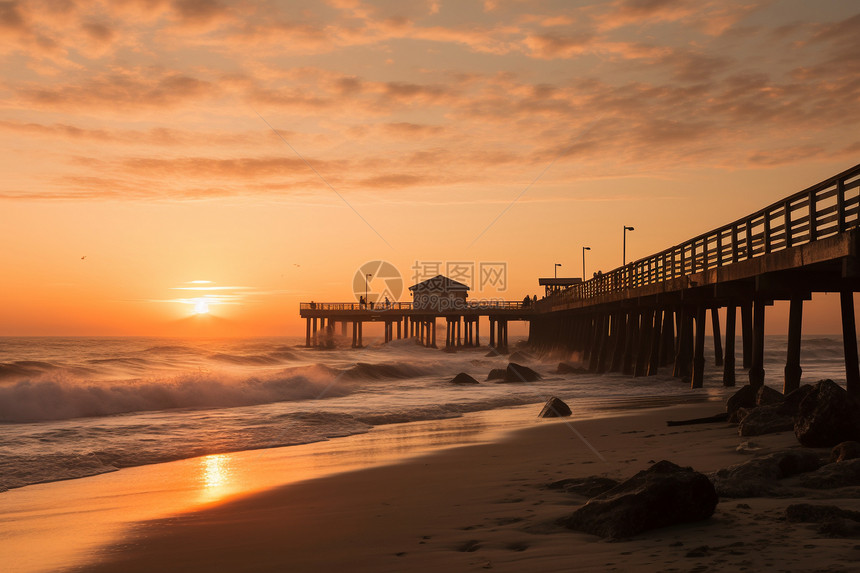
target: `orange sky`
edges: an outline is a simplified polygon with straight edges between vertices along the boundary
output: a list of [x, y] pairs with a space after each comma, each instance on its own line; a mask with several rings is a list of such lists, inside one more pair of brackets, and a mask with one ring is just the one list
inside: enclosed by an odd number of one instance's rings
[[[514, 299], [539, 292], [535, 279], [562, 262], [561, 275], [581, 276], [581, 247], [589, 244], [588, 271], [613, 269], [621, 263], [621, 226], [632, 224], [627, 259], [640, 258], [735, 219], [856, 164], [860, 155], [860, 7], [845, 1], [626, 0], [595, 2], [522, 0], [379, 2], [353, 0], [242, 2], [203, 0], [25, 1], [0, 2], [0, 137], [3, 141], [0, 222], [4, 264], [0, 285], [0, 335], [57, 334], [186, 334], [239, 335], [301, 333], [299, 301], [353, 300], [353, 275], [365, 261], [390, 260], [411, 285], [414, 262], [505, 262], [507, 288], [473, 288], [473, 295]], [[808, 316], [817, 331], [838, 331], [835, 314]], [[204, 321], [189, 321], [198, 299], [208, 299], [211, 316]]]

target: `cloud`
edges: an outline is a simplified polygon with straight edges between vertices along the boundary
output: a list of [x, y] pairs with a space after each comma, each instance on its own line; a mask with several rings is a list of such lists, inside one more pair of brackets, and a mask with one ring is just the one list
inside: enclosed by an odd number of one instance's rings
[[20, 103], [42, 108], [66, 110], [89, 109], [110, 109], [127, 111], [137, 109], [167, 108], [191, 101], [196, 101], [219, 94], [218, 87], [212, 82], [181, 73], [155, 70], [129, 70], [121, 72], [101, 74], [89, 77], [78, 83], [51, 85], [28, 83], [14, 88]]
[[591, 45], [595, 36], [591, 33], [584, 32], [576, 35], [547, 34], [547, 33], [528, 36], [524, 42], [533, 56], [540, 58], [550, 59], [555, 58], [567, 58], [584, 53]]

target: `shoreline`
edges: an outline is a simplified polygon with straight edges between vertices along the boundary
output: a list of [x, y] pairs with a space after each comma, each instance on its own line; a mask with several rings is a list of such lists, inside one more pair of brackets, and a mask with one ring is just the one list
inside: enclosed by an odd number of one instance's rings
[[[587, 420], [565, 419], [508, 432], [494, 441], [446, 449], [394, 463], [310, 479], [163, 519], [135, 524], [118, 543], [103, 547], [88, 563], [70, 570], [96, 573], [165, 570], [200, 571], [312, 571], [344, 569], [350, 571], [532, 571], [570, 571], [573, 563], [579, 571], [699, 571], [782, 570], [791, 571], [850, 570], [860, 554], [855, 539], [829, 539], [804, 524], [785, 523], [784, 507], [807, 499], [791, 498], [721, 499], [714, 516], [705, 521], [649, 531], [628, 539], [609, 542], [596, 537], [559, 528], [555, 523], [588, 499], [545, 486], [559, 479], [599, 475], [623, 480], [662, 458], [706, 473], [750, 459], [753, 455], [736, 447], [743, 441], [754, 441], [759, 454], [798, 446], [792, 431], [749, 439], [739, 438], [733, 424], [722, 423], [668, 428], [668, 419], [688, 419], [714, 413], [716, 403], [708, 402], [631, 411]], [[860, 510], [860, 499], [833, 499], [818, 491], [807, 498]]]
[[[1, 493], [5, 510], [0, 516], [0, 551], [13, 566], [8, 570], [26, 573], [51, 570], [87, 561], [101, 547], [117, 542], [136, 524], [183, 514], [301, 481], [314, 480], [372, 467], [390, 466], [451, 449], [505, 441], [508, 435], [521, 429], [551, 425], [557, 421], [537, 419], [540, 403], [467, 413], [459, 417], [376, 426], [367, 432], [302, 445], [220, 454], [128, 468], [93, 476], [26, 486]], [[586, 419], [626, 416], [641, 410], [691, 400], [719, 409], [712, 396], [704, 394], [690, 397], [651, 397], [644, 399], [609, 401], [604, 408], [586, 413], [575, 412], [574, 424]], [[86, 528], [78, 528], [76, 516], [86, 513], [88, 522]]]

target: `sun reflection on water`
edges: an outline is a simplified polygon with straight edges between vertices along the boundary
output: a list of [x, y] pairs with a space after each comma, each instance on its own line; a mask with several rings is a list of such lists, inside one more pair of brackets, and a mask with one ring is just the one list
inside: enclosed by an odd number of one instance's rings
[[232, 479], [232, 469], [230, 465], [230, 456], [222, 454], [210, 455], [201, 458], [201, 475], [200, 480], [203, 486], [201, 493], [204, 501], [214, 501], [219, 499], [228, 495], [233, 488]]

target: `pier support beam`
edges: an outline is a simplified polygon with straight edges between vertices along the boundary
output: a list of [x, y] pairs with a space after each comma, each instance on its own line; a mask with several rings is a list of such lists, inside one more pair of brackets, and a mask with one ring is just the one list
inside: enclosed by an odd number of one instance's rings
[[318, 344], [317, 327], [317, 319], [313, 317], [312, 321], [313, 325], [312, 326], [312, 342], [313, 346], [317, 346]]
[[431, 332], [430, 347], [433, 348], [437, 348], [436, 341], [436, 317], [434, 317], [431, 322]]
[[764, 384], [765, 372], [763, 367], [765, 311], [766, 306], [764, 301], [760, 299], [755, 299], [753, 307], [752, 358], [749, 373], [749, 377], [750, 385], [754, 388], [759, 388]]
[[306, 322], [306, 340], [305, 347], [310, 347], [311, 345], [311, 319], [307, 317]]
[[665, 321], [664, 316], [667, 311], [658, 309], [655, 313], [650, 345], [651, 346], [647, 372], [647, 376], [655, 376], [658, 372], [660, 361], [660, 350], [663, 343], [662, 328]]
[[623, 312], [617, 312], [613, 317], [613, 327], [614, 331], [612, 335], [612, 355], [609, 368], [609, 372], [616, 372], [621, 371], [623, 363], [625, 336], [627, 324], [627, 315]]
[[356, 348], [357, 346], [358, 335], [357, 332], [357, 322], [353, 321], [352, 324], [352, 348]]
[[788, 342], [786, 364], [784, 372], [784, 382], [783, 393], [786, 394], [799, 388], [802, 371], [800, 362], [802, 318], [803, 297], [798, 295], [793, 295], [790, 300]]
[[668, 366], [672, 365], [675, 353], [675, 310], [667, 307], [664, 311], [662, 329], [662, 334], [660, 352], [660, 366]]
[[699, 388], [703, 387], [704, 366], [705, 364], [704, 349], [706, 321], [706, 308], [702, 305], [696, 308], [695, 323], [695, 342], [693, 360], [693, 370], [691, 380], [691, 388]]
[[715, 366], [719, 367], [723, 366], [723, 351], [721, 341], [719, 310], [716, 306], [711, 309], [711, 318], [713, 335], [713, 339], [715, 358]]
[[752, 301], [744, 301], [741, 305], [742, 339], [743, 356], [742, 365], [743, 369], [748, 369], [752, 367], [753, 345], [753, 330]]
[[628, 314], [626, 323], [623, 354], [621, 368], [622, 373], [628, 375], [632, 375], [634, 370], [634, 352], [637, 333], [639, 326], [639, 312], [635, 310], [631, 310]]
[[359, 321], [358, 324], [358, 331], [357, 348], [363, 348], [363, 322]]
[[636, 348], [636, 354], [634, 368], [634, 377], [646, 376], [650, 358], [651, 338], [653, 332], [654, 310], [647, 309], [641, 312], [641, 317], [638, 338]]
[[692, 309], [685, 307], [681, 307], [678, 312], [680, 316], [680, 324], [675, 363], [673, 369], [673, 376], [683, 379], [691, 375], [692, 358], [693, 350], [693, 314]]
[[725, 353], [723, 367], [723, 385], [729, 387], [734, 387], [736, 382], [735, 375], [735, 353], [736, 331], [736, 319], [737, 311], [735, 305], [731, 304], [726, 307]]
[[480, 315], [476, 317], [475, 322], [475, 337], [474, 344], [476, 347], [480, 347], [480, 328], [479, 324], [480, 320]]
[[490, 347], [494, 348], [496, 347], [495, 332], [496, 321], [490, 317], [489, 322], [489, 343]]
[[849, 291], [841, 291], [840, 295], [842, 322], [843, 343], [846, 373], [846, 388], [849, 393], [857, 397], [860, 392], [860, 367], [858, 367], [858, 359], [857, 340], [854, 307], [853, 292]]
[[604, 313], [600, 318], [599, 340], [597, 353], [596, 368], [596, 373], [605, 373], [607, 368], [606, 364], [609, 350], [610, 315]]

